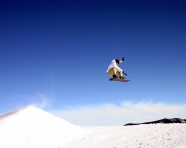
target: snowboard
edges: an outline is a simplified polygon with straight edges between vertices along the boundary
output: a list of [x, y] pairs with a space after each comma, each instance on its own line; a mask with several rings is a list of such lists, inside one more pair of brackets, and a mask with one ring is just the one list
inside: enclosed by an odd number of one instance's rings
[[126, 79], [114, 78], [110, 78], [109, 81], [115, 81], [126, 82], [131, 81], [127, 79], [125, 78]]

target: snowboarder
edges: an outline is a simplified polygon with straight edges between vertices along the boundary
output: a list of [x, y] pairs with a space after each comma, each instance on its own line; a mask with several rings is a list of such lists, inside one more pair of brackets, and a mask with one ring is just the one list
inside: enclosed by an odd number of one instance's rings
[[122, 69], [117, 66], [124, 61], [124, 57], [123, 56], [122, 60], [115, 59], [111, 61], [113, 62], [109, 65], [109, 66], [107, 70], [107, 73], [108, 75], [113, 77], [114, 78], [118, 78], [117, 74], [118, 74], [120, 79], [125, 79], [123, 76], [123, 74], [127, 75], [127, 73], [122, 70]]

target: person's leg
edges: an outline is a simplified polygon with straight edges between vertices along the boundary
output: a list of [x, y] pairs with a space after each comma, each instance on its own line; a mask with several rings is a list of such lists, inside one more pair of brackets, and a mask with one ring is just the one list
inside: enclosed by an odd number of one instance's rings
[[118, 71], [117, 69], [117, 75], [118, 73], [119, 77], [123, 77], [123, 75], [122, 71]]
[[115, 68], [113, 68], [109, 70], [107, 74], [110, 76], [113, 76], [114, 78], [118, 76], [116, 76], [117, 72], [117, 69]]
[[119, 76], [119, 78], [124, 79], [123, 74], [123, 72], [121, 71], [117, 71], [117, 73]]

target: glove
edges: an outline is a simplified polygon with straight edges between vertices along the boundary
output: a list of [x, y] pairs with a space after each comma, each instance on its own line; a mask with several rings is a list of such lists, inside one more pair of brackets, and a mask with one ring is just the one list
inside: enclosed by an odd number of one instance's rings
[[122, 61], [124, 61], [124, 57], [123, 56]]
[[128, 74], [123, 71], [123, 74], [127, 75]]

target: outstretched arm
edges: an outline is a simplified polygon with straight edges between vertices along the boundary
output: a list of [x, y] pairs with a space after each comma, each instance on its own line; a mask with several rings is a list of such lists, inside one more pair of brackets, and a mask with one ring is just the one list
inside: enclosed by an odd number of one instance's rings
[[124, 60], [124, 56], [120, 61], [121, 64]]

